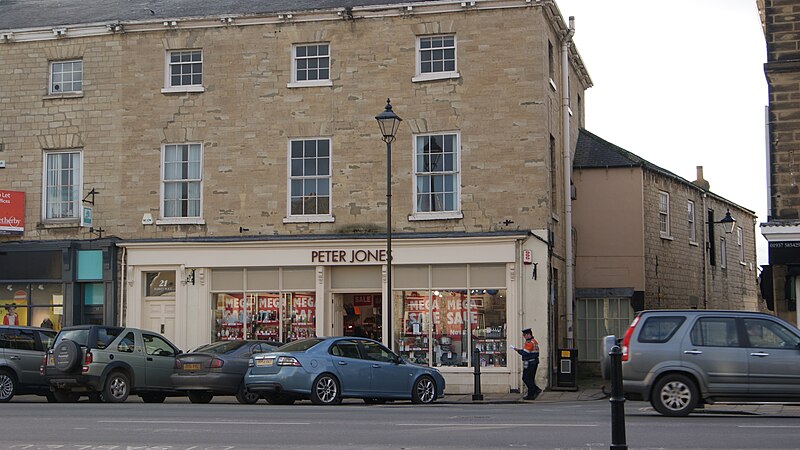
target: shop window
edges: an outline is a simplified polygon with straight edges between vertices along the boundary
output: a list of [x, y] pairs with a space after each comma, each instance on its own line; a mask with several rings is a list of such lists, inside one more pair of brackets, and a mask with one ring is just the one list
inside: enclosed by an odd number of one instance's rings
[[8, 284], [0, 293], [0, 314], [3, 325], [28, 325], [28, 285], [20, 284]]
[[412, 362], [440, 367], [465, 367], [471, 364], [472, 349], [478, 348], [481, 366], [507, 367], [507, 336], [506, 332], [507, 314], [506, 289], [474, 289], [456, 290], [434, 289], [429, 291], [400, 291], [394, 293], [395, 315], [395, 325], [398, 335], [398, 350], [402, 357]]
[[316, 295], [312, 291], [275, 293], [214, 293], [213, 340], [252, 339], [287, 342], [316, 336]]
[[57, 330], [61, 329], [63, 316], [63, 284], [43, 283], [41, 284], [11, 284], [2, 286], [0, 290], [0, 324], [7, 325], [38, 326]]
[[619, 336], [623, 336], [634, 316], [634, 312], [629, 298], [624, 297], [618, 298], [578, 298], [576, 304], [577, 344], [581, 361], [600, 361], [604, 336], [612, 334]]

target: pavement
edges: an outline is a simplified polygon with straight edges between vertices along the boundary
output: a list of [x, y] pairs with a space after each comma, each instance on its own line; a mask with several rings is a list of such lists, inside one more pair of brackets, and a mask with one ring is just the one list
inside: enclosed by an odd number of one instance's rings
[[[446, 394], [444, 398], [437, 401], [443, 403], [478, 404], [532, 404], [562, 402], [601, 401], [608, 402], [610, 394], [610, 385], [600, 379], [578, 381], [577, 389], [555, 388], [547, 388], [534, 400], [522, 400], [523, 393], [483, 394], [483, 400], [473, 400], [473, 394]], [[717, 403], [705, 405], [703, 409], [698, 409], [692, 414], [731, 414], [777, 416], [800, 418], [800, 403]], [[654, 411], [650, 404], [646, 402], [626, 400], [626, 410]]]

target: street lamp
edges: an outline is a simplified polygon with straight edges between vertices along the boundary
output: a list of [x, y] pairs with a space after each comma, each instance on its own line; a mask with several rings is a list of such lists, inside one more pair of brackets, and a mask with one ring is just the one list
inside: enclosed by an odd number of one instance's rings
[[713, 222], [716, 223], [722, 224], [724, 230], [726, 234], [731, 234], [735, 228], [736, 220], [732, 217], [729, 208], [722, 220]]
[[379, 114], [375, 117], [381, 130], [382, 140], [387, 144], [387, 168], [386, 172], [387, 182], [387, 222], [386, 226], [387, 232], [386, 244], [387, 252], [387, 289], [388, 293], [387, 310], [385, 314], [387, 326], [386, 330], [387, 332], [389, 348], [393, 348], [393, 339], [391, 331], [392, 295], [392, 222], [391, 215], [392, 211], [391, 194], [391, 144], [395, 139], [400, 123], [402, 119], [393, 112], [390, 101], [387, 97], [387, 103], [384, 111]]

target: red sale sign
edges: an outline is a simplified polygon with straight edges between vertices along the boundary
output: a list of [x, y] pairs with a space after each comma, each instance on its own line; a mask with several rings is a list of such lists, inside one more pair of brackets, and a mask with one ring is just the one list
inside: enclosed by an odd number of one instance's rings
[[22, 235], [24, 232], [24, 219], [25, 203], [24, 192], [0, 190], [0, 235]]

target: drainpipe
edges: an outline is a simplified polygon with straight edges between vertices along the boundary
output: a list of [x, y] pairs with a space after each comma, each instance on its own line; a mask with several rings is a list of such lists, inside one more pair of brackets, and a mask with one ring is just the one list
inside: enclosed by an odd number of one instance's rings
[[569, 27], [561, 40], [562, 74], [562, 81], [561, 85], [562, 95], [561, 113], [563, 122], [562, 127], [563, 156], [565, 212], [566, 242], [566, 309], [567, 345], [574, 348], [573, 334], [574, 261], [572, 221], [571, 184], [572, 169], [570, 141], [569, 90], [569, 51], [575, 31], [574, 24], [574, 16], [569, 16]]
[[710, 249], [709, 240], [709, 227], [713, 227], [714, 223], [708, 223], [707, 202], [706, 203], [707, 195], [704, 191], [702, 195], [702, 214], [701, 214], [703, 226], [703, 289], [703, 309], [708, 309], [709, 285], [709, 247]]

